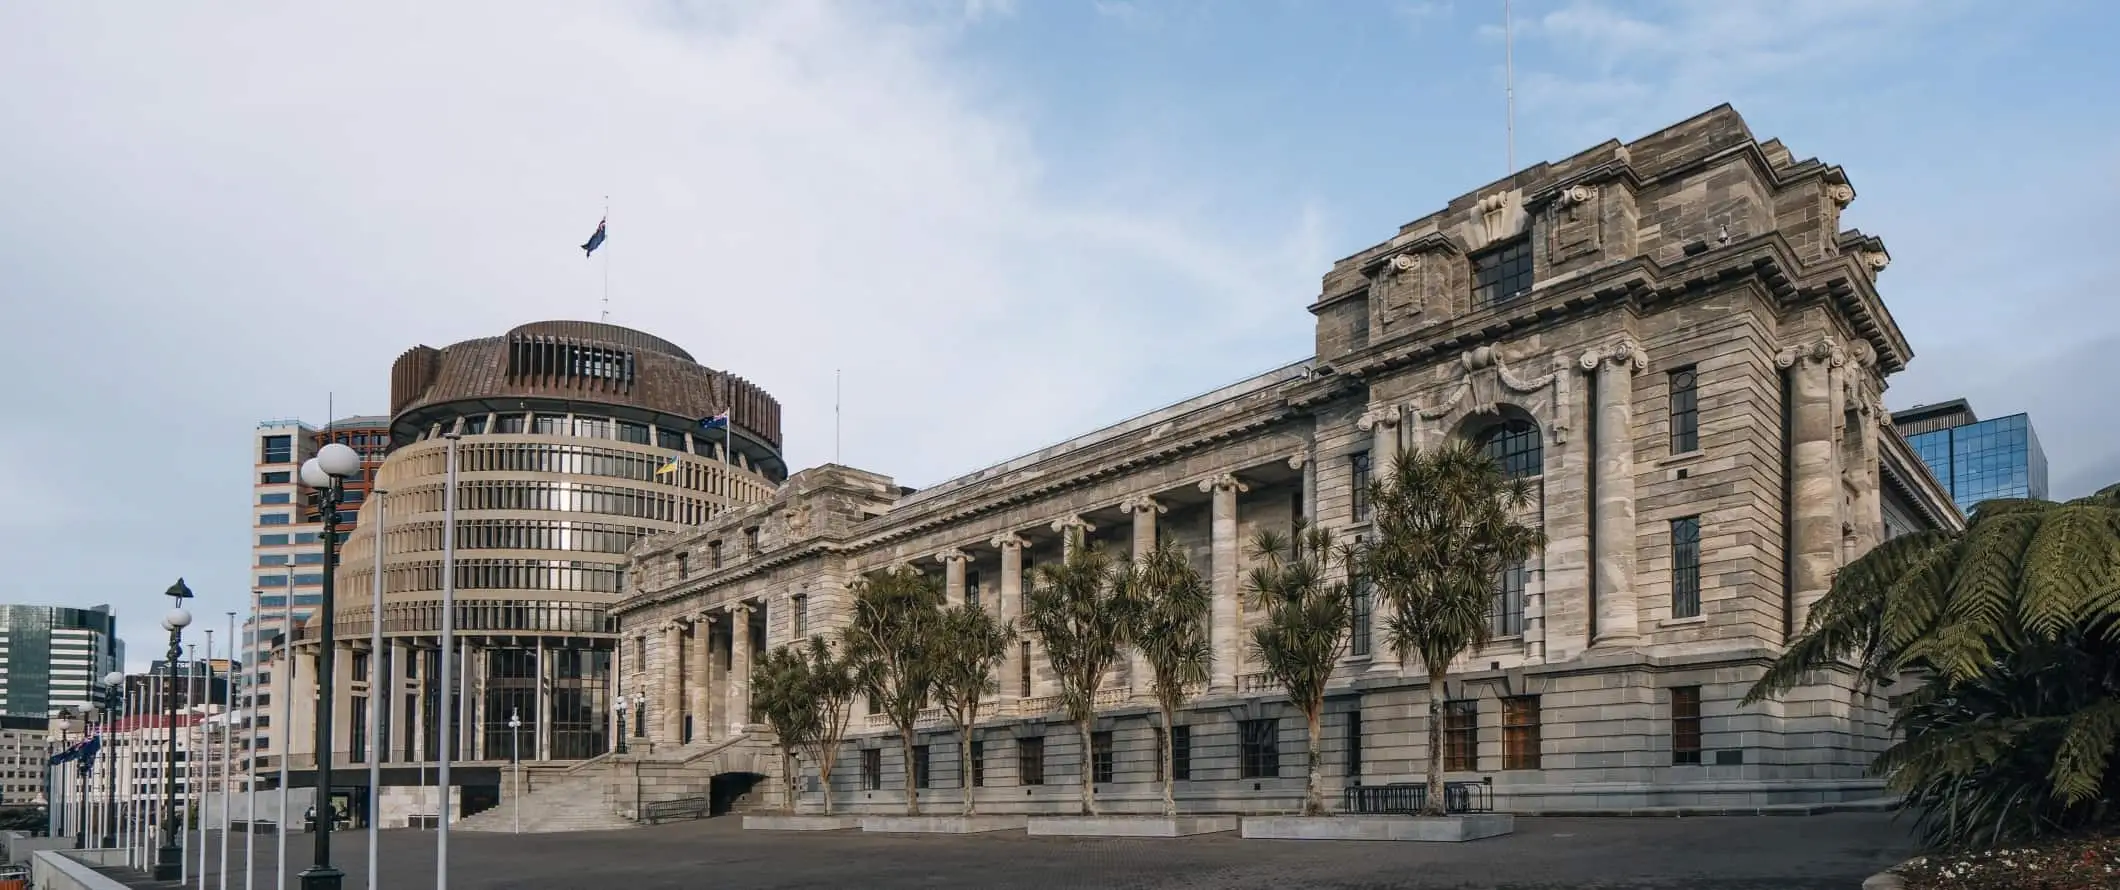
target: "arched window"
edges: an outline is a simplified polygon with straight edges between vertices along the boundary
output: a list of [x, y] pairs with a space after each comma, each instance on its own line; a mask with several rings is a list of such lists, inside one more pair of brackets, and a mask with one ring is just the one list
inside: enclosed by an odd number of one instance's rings
[[1540, 475], [1542, 471], [1542, 442], [1540, 430], [1534, 421], [1521, 417], [1512, 417], [1485, 428], [1476, 440], [1481, 450], [1498, 463], [1507, 477], [1513, 479]]

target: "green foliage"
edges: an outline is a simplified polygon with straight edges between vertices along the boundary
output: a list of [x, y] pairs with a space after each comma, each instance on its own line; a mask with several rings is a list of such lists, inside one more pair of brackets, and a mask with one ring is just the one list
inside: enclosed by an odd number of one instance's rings
[[[831, 811], [830, 784], [838, 750], [847, 729], [853, 698], [859, 690], [854, 663], [843, 651], [837, 651], [820, 636], [813, 636], [806, 641], [777, 647], [754, 665], [752, 680], [752, 705], [765, 723], [772, 728], [785, 755], [791, 760], [797, 752], [807, 755], [818, 767], [827, 813]], [[789, 768], [786, 775], [789, 809], [796, 808], [795, 771]]]
[[1842, 569], [1829, 592], [1814, 605], [1801, 633], [1747, 695], [1747, 703], [1786, 694], [1813, 672], [1850, 666], [1868, 687], [1916, 677], [1919, 685], [1895, 702], [1894, 726], [1905, 736], [1874, 765], [1916, 812], [1916, 828], [1932, 847], [1963, 849], [2032, 839], [2114, 822], [2120, 815], [2120, 583], [2120, 485], [2074, 501], [1994, 500], [1979, 504], [1963, 532], [1925, 532], [1887, 541]]
[[[903, 569], [879, 571], [856, 583], [853, 616], [843, 633], [846, 648], [853, 660], [858, 685], [898, 729], [905, 762], [911, 765], [913, 732], [920, 713], [934, 693], [944, 597], [940, 583], [918, 572]], [[905, 770], [906, 813], [917, 814], [918, 804], [912, 769]]]
[[1131, 638], [1150, 671], [1151, 690], [1158, 704], [1164, 730], [1159, 755], [1163, 760], [1163, 790], [1165, 815], [1175, 817], [1172, 722], [1190, 690], [1207, 684], [1213, 657], [1209, 628], [1212, 598], [1210, 586], [1192, 565], [1184, 550], [1165, 540], [1127, 569], [1120, 581], [1138, 607]]
[[1401, 659], [1417, 655], [1428, 674], [1430, 699], [1427, 808], [1439, 814], [1445, 801], [1441, 786], [1444, 754], [1441, 732], [1445, 680], [1454, 659], [1490, 641], [1491, 615], [1502, 571], [1533, 556], [1546, 542], [1541, 529], [1517, 517], [1531, 503], [1527, 481], [1508, 478], [1497, 463], [1473, 444], [1457, 442], [1432, 450], [1401, 450], [1370, 489], [1375, 537], [1355, 557], [1356, 569], [1370, 581], [1386, 617], [1386, 642]]
[[[1077, 727], [1083, 751], [1090, 749], [1095, 694], [1107, 673], [1118, 664], [1125, 647], [1130, 644], [1139, 605], [1131, 590], [1119, 583], [1120, 573], [1112, 557], [1100, 547], [1077, 543], [1061, 562], [1039, 565], [1026, 597], [1024, 618], [1025, 628], [1042, 642], [1047, 660], [1060, 684], [1063, 707]], [[1089, 769], [1082, 770], [1082, 814], [1095, 814], [1094, 790]]]
[[1266, 529], [1256, 534], [1250, 546], [1255, 565], [1247, 574], [1245, 588], [1252, 606], [1263, 612], [1263, 620], [1252, 629], [1249, 652], [1266, 673], [1283, 685], [1292, 704], [1305, 716], [1309, 740], [1304, 815], [1323, 815], [1320, 732], [1326, 687], [1349, 643], [1352, 602], [1345, 571], [1352, 553], [1339, 546], [1330, 530], [1298, 524], [1288, 536]]
[[[1018, 636], [1011, 623], [1002, 621], [978, 604], [966, 603], [944, 610], [937, 627], [938, 637], [934, 667], [934, 692], [959, 733], [960, 764], [970, 764], [972, 733], [978, 719], [980, 698], [997, 690], [996, 670]], [[963, 813], [972, 816], [975, 806], [968, 765], [959, 784], [963, 792]]]

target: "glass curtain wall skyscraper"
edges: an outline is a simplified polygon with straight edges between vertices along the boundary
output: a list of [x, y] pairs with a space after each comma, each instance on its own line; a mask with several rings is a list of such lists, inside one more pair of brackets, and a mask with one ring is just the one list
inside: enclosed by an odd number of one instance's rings
[[1969, 513], [1981, 501], [1999, 498], [2048, 498], [2048, 461], [2027, 413], [1980, 420], [1963, 398], [1937, 404], [1920, 406], [1893, 414], [1893, 422], [1963, 512]]

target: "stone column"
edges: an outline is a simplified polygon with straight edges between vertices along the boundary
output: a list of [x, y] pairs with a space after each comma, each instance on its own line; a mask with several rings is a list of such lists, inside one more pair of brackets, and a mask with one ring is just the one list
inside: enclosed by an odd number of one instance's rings
[[965, 600], [966, 568], [969, 556], [961, 550], [952, 547], [936, 555], [943, 562], [945, 570], [945, 596], [946, 604], [953, 607], [962, 604]]
[[534, 694], [535, 701], [533, 749], [530, 760], [543, 761], [550, 759], [551, 735], [551, 698], [547, 691], [552, 685], [555, 678], [554, 672], [550, 671], [548, 663], [551, 651], [541, 636], [537, 641], [534, 665], [537, 679]]
[[729, 610], [731, 626], [731, 655], [728, 680], [728, 718], [732, 734], [741, 733], [750, 723], [750, 704], [749, 681], [751, 653], [750, 614], [752, 607], [749, 603], [736, 603]]
[[1830, 587], [1837, 560], [1840, 529], [1836, 519], [1840, 494], [1833, 431], [1831, 375], [1844, 361], [1844, 352], [1827, 338], [1784, 349], [1776, 361], [1790, 375], [1791, 461], [1793, 472], [1792, 534], [1794, 577], [1793, 628], [1801, 631], [1812, 606]]
[[1306, 450], [1290, 457], [1289, 464], [1291, 468], [1302, 472], [1301, 492], [1302, 502], [1301, 517], [1306, 524], [1315, 522], [1317, 511], [1317, 470], [1315, 456], [1315, 443], [1313, 442]]
[[728, 670], [724, 659], [726, 646], [721, 642], [713, 612], [702, 614], [700, 621], [705, 634], [708, 653], [705, 665], [708, 677], [705, 692], [707, 719], [718, 740], [727, 738], [728, 716]]
[[[1022, 549], [1026, 542], [1023, 538], [1011, 533], [994, 537], [990, 543], [999, 551], [1001, 568], [997, 596], [998, 615], [1004, 623], [1017, 623], [1020, 634], [1022, 590]], [[1010, 645], [1003, 660], [999, 688], [999, 698], [1004, 714], [1018, 700], [1022, 667], [1020, 645]]]
[[707, 615], [693, 615], [690, 621], [692, 635], [687, 664], [690, 673], [687, 706], [694, 729], [694, 741], [698, 742], [719, 737], [720, 725], [713, 720], [709, 703], [712, 684], [712, 629]]
[[1234, 692], [1241, 650], [1238, 638], [1241, 629], [1239, 591], [1240, 552], [1238, 539], [1238, 495], [1249, 487], [1230, 473], [1200, 481], [1199, 490], [1212, 495], [1211, 520], [1211, 555], [1210, 586], [1213, 599], [1210, 636], [1214, 657], [1210, 675], [1210, 690], [1217, 692]]
[[1086, 541], [1089, 534], [1095, 531], [1095, 526], [1078, 516], [1070, 516], [1054, 520], [1051, 525], [1052, 530], [1060, 534], [1063, 545], [1063, 559], [1071, 556], [1078, 545]]
[[[1132, 540], [1132, 555], [1136, 564], [1145, 561], [1157, 545], [1157, 516], [1169, 509], [1150, 495], [1138, 495], [1119, 504], [1122, 511], [1130, 513], [1133, 517]], [[1138, 645], [1132, 647], [1128, 667], [1130, 694], [1137, 702], [1153, 698], [1153, 671]]]
[[1596, 429], [1595, 502], [1596, 631], [1592, 646], [1628, 646], [1639, 641], [1639, 618], [1635, 585], [1637, 541], [1632, 413], [1633, 375], [1647, 368], [1647, 354], [1632, 340], [1623, 339], [1606, 347], [1590, 351], [1581, 358], [1581, 368], [1596, 375]]
[[682, 666], [683, 632], [682, 625], [673, 620], [664, 622], [660, 670], [662, 686], [660, 698], [656, 708], [659, 712], [657, 740], [667, 744], [676, 745], [682, 742], [683, 688]]
[[1382, 478], [1390, 472], [1401, 444], [1399, 429], [1401, 418], [1401, 408], [1395, 405], [1371, 405], [1357, 421], [1358, 429], [1371, 433], [1370, 465], [1372, 478]]

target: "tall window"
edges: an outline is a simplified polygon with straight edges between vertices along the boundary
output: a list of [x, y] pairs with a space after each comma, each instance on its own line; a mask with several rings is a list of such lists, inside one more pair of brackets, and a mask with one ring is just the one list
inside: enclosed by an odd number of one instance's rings
[[1044, 739], [1039, 737], [1017, 739], [1017, 766], [1020, 785], [1029, 786], [1042, 785], [1044, 778]]
[[807, 594], [797, 594], [792, 597], [792, 611], [793, 637], [800, 640], [809, 636], [809, 604]]
[[365, 762], [367, 758], [368, 710], [366, 696], [351, 696], [349, 711], [350, 748], [350, 761], [357, 763]]
[[688, 577], [690, 572], [689, 553], [683, 552], [679, 552], [675, 558], [678, 578], [682, 579]]
[[1370, 487], [1372, 472], [1371, 454], [1366, 451], [1353, 454], [1349, 458], [1351, 474], [1350, 484], [1354, 522], [1367, 522], [1371, 513], [1370, 494]]
[[1696, 369], [1689, 367], [1670, 372], [1668, 376], [1669, 385], [1670, 451], [1675, 454], [1690, 452], [1699, 449], [1696, 380]]
[[724, 565], [723, 549], [721, 540], [709, 541], [708, 547], [710, 567], [716, 569], [721, 569]]
[[1346, 776], [1354, 783], [1358, 783], [1362, 773], [1363, 757], [1362, 714], [1357, 710], [1349, 712], [1345, 728]]
[[1528, 571], [1523, 562], [1517, 562], [1504, 569], [1500, 576], [1491, 616], [1492, 635], [1496, 637], [1514, 637], [1523, 635], [1525, 593]]
[[1278, 720], [1270, 718], [1239, 721], [1240, 747], [1240, 778], [1273, 778], [1279, 775], [1278, 744]]
[[964, 594], [966, 603], [975, 607], [980, 604], [980, 577], [977, 571], [968, 569], [966, 573]]
[[1191, 726], [1177, 726], [1172, 728], [1172, 776], [1175, 781], [1190, 781]]
[[1477, 728], [1478, 700], [1452, 700], [1445, 702], [1444, 717], [1445, 769], [1451, 771], [1472, 771], [1477, 769]]
[[1512, 418], [1488, 427], [1482, 432], [1478, 440], [1480, 449], [1501, 467], [1507, 477], [1513, 479], [1537, 476], [1542, 472], [1542, 442], [1540, 430], [1535, 422], [1525, 418]]
[[911, 766], [913, 771], [914, 785], [916, 789], [925, 789], [930, 787], [930, 760], [931, 748], [927, 745], [918, 745], [913, 747], [912, 752], [913, 757]]
[[1351, 586], [1350, 621], [1350, 654], [1357, 656], [1368, 656], [1372, 647], [1371, 632], [1373, 601], [1373, 586], [1365, 576], [1356, 575]]
[[1109, 731], [1091, 733], [1091, 766], [1093, 783], [1111, 783], [1115, 781], [1115, 734]]
[[1702, 761], [1701, 703], [1699, 686], [1680, 686], [1671, 689], [1673, 763], [1699, 765]]
[[1473, 308], [1480, 309], [1509, 302], [1529, 292], [1533, 283], [1532, 250], [1529, 237], [1522, 237], [1471, 256], [1473, 275]]
[[984, 787], [984, 780], [985, 745], [983, 740], [974, 740], [970, 746], [970, 781], [973, 787]]
[[1517, 696], [1502, 699], [1503, 711], [1503, 770], [1535, 770], [1541, 768], [1540, 710], [1538, 696]]
[[1032, 693], [1032, 645], [1029, 641], [1020, 642], [1019, 665], [1019, 697], [1029, 698]]
[[863, 789], [870, 791], [881, 790], [881, 749], [870, 748], [861, 750], [861, 780]]
[[1676, 618], [1693, 617], [1701, 614], [1700, 554], [1700, 524], [1698, 515], [1671, 520], [1672, 567], [1671, 572], [1672, 600], [1672, 616]]

